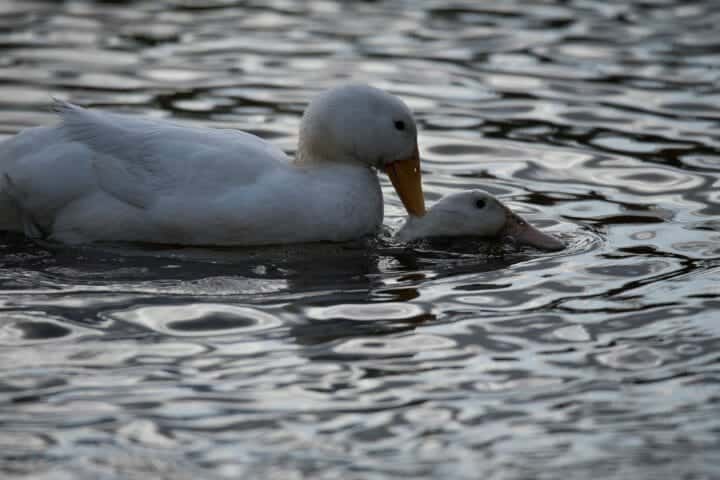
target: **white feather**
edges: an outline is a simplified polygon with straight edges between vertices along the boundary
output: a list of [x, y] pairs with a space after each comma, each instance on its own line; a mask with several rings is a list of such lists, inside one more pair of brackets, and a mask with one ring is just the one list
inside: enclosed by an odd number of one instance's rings
[[310, 148], [302, 149], [303, 165], [294, 165], [282, 151], [254, 135], [239, 131], [195, 128], [164, 121], [89, 110], [58, 100], [54, 105], [62, 120], [58, 126], [27, 129], [0, 145], [0, 205], [0, 228], [22, 231], [69, 243], [100, 241], [133, 241], [204, 245], [250, 245], [330, 240], [347, 240], [373, 233], [382, 222], [382, 194], [373, 166], [379, 158], [400, 158], [415, 147], [416, 137], [406, 139], [389, 130], [386, 139], [376, 129], [358, 134], [355, 124], [326, 126], [338, 118], [348, 119], [347, 111], [362, 111], [358, 106], [379, 104], [356, 119], [359, 124], [390, 125], [395, 117], [412, 123], [407, 107], [392, 96], [369, 87], [341, 87], [342, 101], [333, 101], [333, 91], [321, 96], [326, 112], [312, 117], [312, 125], [302, 130], [305, 145], [323, 145], [322, 159]]

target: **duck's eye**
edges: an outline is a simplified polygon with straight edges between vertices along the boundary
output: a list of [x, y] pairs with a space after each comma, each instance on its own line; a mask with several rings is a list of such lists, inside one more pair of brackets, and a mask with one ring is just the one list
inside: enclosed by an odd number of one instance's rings
[[401, 131], [405, 130], [405, 122], [401, 120], [396, 120], [398, 121], [394, 121], [394, 125], [396, 129]]
[[478, 199], [477, 201], [476, 199], [475, 206], [479, 209], [483, 209], [486, 205], [486, 203], [484, 199]]

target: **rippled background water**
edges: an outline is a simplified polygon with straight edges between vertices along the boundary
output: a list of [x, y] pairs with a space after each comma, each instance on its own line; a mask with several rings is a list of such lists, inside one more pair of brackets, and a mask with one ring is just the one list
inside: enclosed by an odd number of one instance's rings
[[[478, 186], [499, 195], [538, 224], [563, 237], [571, 246], [558, 254], [520, 252], [489, 258], [464, 244], [427, 245], [416, 249], [363, 247], [165, 251], [154, 248], [71, 248], [35, 244], [14, 235], [2, 235], [0, 283], [0, 474], [1, 478], [75, 479], [218, 478], [311, 479], [448, 478], [458, 479], [661, 478], [709, 479], [720, 477], [720, 233], [720, 38], [717, 2], [655, 0], [627, 2], [424, 1], [420, 2], [172, 1], [111, 2], [2, 0], [0, 12], [0, 139], [26, 127], [53, 122], [48, 106], [50, 95], [90, 106], [254, 132], [293, 153], [300, 114], [312, 94], [349, 79], [371, 83], [403, 97], [419, 119], [427, 198]], [[384, 178], [387, 225], [395, 228], [403, 217], [399, 202]]]

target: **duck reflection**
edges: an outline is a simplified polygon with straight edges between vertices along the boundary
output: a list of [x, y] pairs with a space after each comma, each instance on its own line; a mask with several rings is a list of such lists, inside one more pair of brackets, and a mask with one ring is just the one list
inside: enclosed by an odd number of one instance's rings
[[[142, 293], [145, 303], [147, 293], [157, 293], [152, 312], [133, 304], [125, 305], [128, 311], [143, 310], [144, 314], [180, 315], [176, 318], [155, 319], [145, 326], [162, 323], [164, 332], [172, 335], [174, 320], [191, 321], [190, 333], [180, 324], [177, 335], [214, 335], [220, 330], [240, 331], [248, 320], [233, 316], [246, 306], [277, 318], [277, 322], [263, 322], [287, 328], [288, 335], [299, 345], [314, 346], [357, 337], [380, 336], [412, 330], [436, 319], [431, 302], [422, 299], [423, 284], [448, 277], [501, 270], [530, 257], [518, 252], [503, 252], [485, 242], [462, 239], [436, 239], [408, 246], [399, 246], [382, 238], [342, 244], [322, 244], [236, 249], [166, 248], [131, 245], [98, 245], [75, 247], [48, 244], [37, 246], [38, 252], [45, 252], [34, 267], [59, 283], [107, 286], [108, 290]], [[180, 314], [182, 308], [203, 305], [200, 316]], [[214, 322], [212, 316], [221, 313], [223, 317]], [[12, 242], [6, 242], [5, 249], [12, 249]], [[26, 240], [17, 238], [27, 250]], [[176, 295], [167, 297], [168, 290]]]

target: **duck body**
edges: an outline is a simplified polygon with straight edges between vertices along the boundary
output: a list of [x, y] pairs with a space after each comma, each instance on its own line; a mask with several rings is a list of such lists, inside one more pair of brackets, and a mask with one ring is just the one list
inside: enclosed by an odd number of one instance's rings
[[[367, 139], [341, 140], [352, 145], [352, 155], [332, 138], [327, 138], [328, 150], [318, 158], [313, 151], [302, 151], [301, 161], [292, 162], [282, 151], [258, 137], [244, 132], [188, 127], [163, 121], [88, 110], [70, 104], [58, 103], [61, 122], [58, 126], [31, 128], [0, 144], [0, 228], [67, 243], [120, 241], [199, 245], [258, 245], [321, 241], [344, 241], [374, 234], [383, 222], [383, 200], [376, 169], [380, 167], [372, 145], [369, 154], [358, 156], [357, 145]], [[414, 135], [391, 153], [399, 159], [418, 151]], [[394, 97], [369, 87], [349, 87], [359, 89], [361, 95]], [[301, 132], [300, 145], [318, 143], [311, 132]], [[410, 115], [402, 103], [400, 111], [393, 103], [390, 115]], [[320, 121], [313, 114], [313, 124]]]

